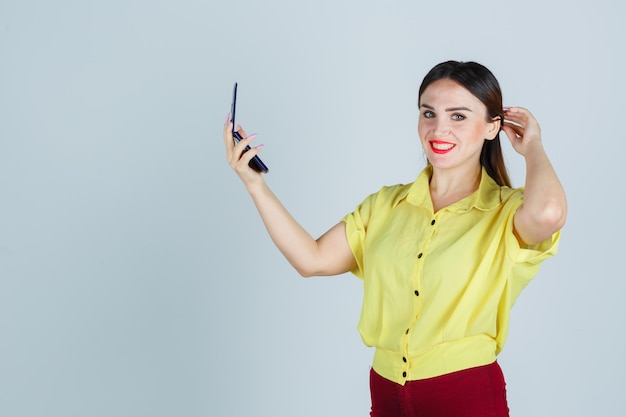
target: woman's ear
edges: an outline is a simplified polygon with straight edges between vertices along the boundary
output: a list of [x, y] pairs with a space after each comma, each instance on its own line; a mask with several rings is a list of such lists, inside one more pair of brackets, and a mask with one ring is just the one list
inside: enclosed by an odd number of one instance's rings
[[503, 119], [501, 116], [497, 116], [493, 118], [492, 117], [492, 121], [488, 123], [487, 138], [487, 140], [492, 140], [498, 137], [498, 133], [500, 132], [502, 125], [501, 126], [502, 120]]

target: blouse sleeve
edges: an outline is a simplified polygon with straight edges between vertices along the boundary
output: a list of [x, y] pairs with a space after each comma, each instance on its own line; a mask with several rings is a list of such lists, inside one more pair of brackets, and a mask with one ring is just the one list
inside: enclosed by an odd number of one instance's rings
[[507, 203], [507, 216], [505, 235], [505, 244], [509, 255], [516, 264], [534, 265], [538, 268], [541, 263], [548, 258], [554, 256], [557, 251], [560, 238], [560, 231], [555, 232], [553, 235], [544, 241], [537, 244], [526, 246], [521, 246], [514, 232], [514, 217], [517, 210], [523, 203], [523, 188], [515, 190]]
[[360, 279], [363, 279], [364, 261], [364, 249], [366, 236], [369, 222], [372, 216], [372, 211], [376, 194], [372, 194], [365, 199], [362, 203], [358, 205], [354, 211], [346, 215], [342, 220], [346, 225], [346, 237], [353, 254], [356, 262], [356, 266], [351, 272]]

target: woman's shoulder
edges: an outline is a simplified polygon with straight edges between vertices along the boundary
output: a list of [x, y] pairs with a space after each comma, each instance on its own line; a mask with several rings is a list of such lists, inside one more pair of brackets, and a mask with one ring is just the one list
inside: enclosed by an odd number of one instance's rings
[[514, 188], [506, 186], [501, 186], [500, 191], [501, 201], [505, 202], [506, 201], [518, 199], [523, 199], [524, 191], [524, 187], [520, 187]]
[[366, 204], [375, 207], [392, 207], [407, 196], [413, 185], [413, 183], [404, 184], [399, 182], [398, 184], [388, 185], [384, 185], [378, 189], [378, 191], [372, 193], [366, 197], [362, 204], [362, 205]]
[[406, 195], [410, 190], [413, 183], [406, 183], [408, 184], [401, 183], [390, 185], [384, 185], [377, 191], [371, 194], [371, 196], [375, 196], [382, 199], [392, 199], [401, 196]]

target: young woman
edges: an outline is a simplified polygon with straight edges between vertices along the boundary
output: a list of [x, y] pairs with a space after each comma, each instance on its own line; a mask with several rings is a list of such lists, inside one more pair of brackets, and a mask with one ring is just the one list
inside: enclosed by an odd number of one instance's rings
[[[261, 150], [259, 146], [241, 154], [253, 138], [237, 127], [244, 140], [235, 146], [228, 121], [223, 129], [228, 162], [246, 186], [274, 243], [301, 276], [334, 275], [350, 271], [364, 281], [364, 300], [358, 328], [365, 343], [376, 348], [370, 378], [372, 404], [371, 416], [508, 416], [504, 379], [496, 359], [507, 338], [510, 310], [520, 292], [536, 274], [542, 261], [555, 253], [566, 216], [566, 195], [543, 148], [539, 125], [530, 112], [522, 107], [503, 108], [500, 86], [490, 70], [478, 63], [449, 61], [436, 65], [424, 78], [418, 94], [418, 134], [429, 163], [412, 184], [388, 186], [371, 195], [317, 240], [311, 237], [284, 208], [265, 183], [262, 175], [249, 168], [248, 161]], [[525, 187], [512, 189], [504, 163], [499, 138], [501, 129], [526, 162]]]

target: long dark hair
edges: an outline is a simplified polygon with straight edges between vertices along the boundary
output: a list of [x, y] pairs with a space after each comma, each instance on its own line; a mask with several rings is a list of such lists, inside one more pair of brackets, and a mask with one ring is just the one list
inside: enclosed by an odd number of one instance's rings
[[[424, 78], [419, 89], [418, 104], [425, 89], [432, 83], [441, 79], [451, 79], [465, 88], [477, 98], [486, 106], [488, 122], [499, 118], [502, 124], [504, 120], [504, 113], [502, 105], [502, 94], [498, 81], [488, 68], [475, 62], [446, 61], [439, 64], [432, 68]], [[484, 141], [480, 157], [480, 162], [490, 176], [501, 186], [512, 187], [504, 161], [500, 141], [499, 132], [494, 139]]]

